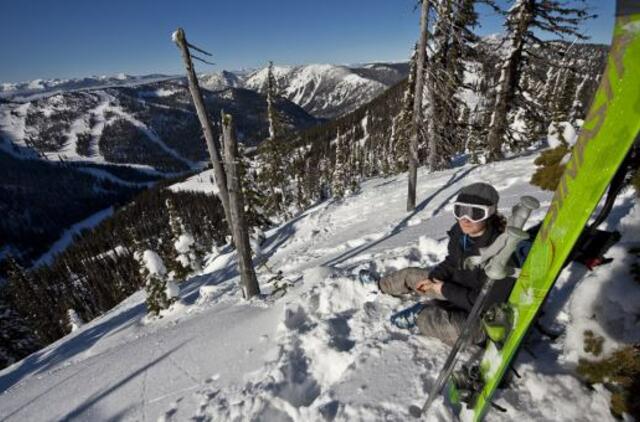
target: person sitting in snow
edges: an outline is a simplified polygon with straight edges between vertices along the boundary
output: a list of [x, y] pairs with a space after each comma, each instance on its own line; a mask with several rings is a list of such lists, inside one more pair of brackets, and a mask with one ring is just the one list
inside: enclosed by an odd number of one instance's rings
[[[448, 254], [444, 261], [431, 269], [412, 267], [403, 269], [386, 275], [378, 280], [365, 270], [361, 274], [361, 280], [368, 281], [375, 280], [383, 293], [399, 296], [409, 293], [415, 293], [434, 298], [426, 304], [421, 303], [398, 314], [392, 321], [395, 325], [406, 328], [416, 325], [422, 335], [438, 338], [445, 343], [452, 345], [459, 335], [466, 318], [474, 303], [486, 278], [481, 268], [470, 270], [464, 269], [463, 265], [466, 258], [479, 254], [479, 249], [489, 246], [506, 228], [506, 219], [496, 212], [500, 195], [493, 186], [485, 183], [474, 183], [461, 189], [454, 204], [454, 215], [457, 221], [448, 232]], [[489, 300], [490, 304], [506, 300], [513, 286], [514, 279], [508, 278], [496, 282], [490, 294]], [[475, 336], [476, 342], [482, 341], [484, 335], [481, 329]]]

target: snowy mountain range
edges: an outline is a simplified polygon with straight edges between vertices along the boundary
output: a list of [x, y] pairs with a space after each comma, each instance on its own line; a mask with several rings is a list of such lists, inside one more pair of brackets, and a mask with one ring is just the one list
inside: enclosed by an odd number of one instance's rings
[[[314, 116], [330, 119], [347, 113], [370, 101], [385, 90], [408, 76], [408, 63], [398, 63], [396, 64], [372, 64], [353, 67], [324, 64], [286, 67], [274, 66], [274, 72], [280, 95], [299, 105]], [[244, 82], [245, 86], [259, 92], [264, 92], [266, 79], [268, 71], [264, 68], [249, 75]]]
[[[318, 64], [294, 66], [276, 66], [274, 70], [281, 96], [300, 106], [313, 116], [328, 119], [344, 114], [371, 100], [387, 88], [407, 77], [408, 63], [373, 63], [349, 66]], [[94, 90], [121, 87], [131, 87], [163, 81], [183, 80], [183, 76], [173, 76], [156, 74], [137, 76], [119, 74], [114, 76], [99, 76], [71, 79], [39, 79], [25, 82], [0, 84], [0, 101], [25, 102], [60, 93], [82, 90]], [[267, 67], [253, 71], [223, 71], [199, 75], [199, 83], [204, 88], [214, 92], [228, 88], [244, 88], [263, 93], [264, 84], [267, 72]]]
[[[148, 166], [163, 172], [177, 172], [195, 168], [197, 163], [207, 158], [206, 146], [201, 140], [200, 126], [185, 81], [180, 78], [136, 85], [67, 91], [22, 101], [13, 100], [0, 105], [0, 148], [18, 155], [21, 151], [36, 152], [48, 160], [86, 161], [96, 163], [110, 163]], [[263, 96], [247, 89], [228, 87], [215, 92], [205, 91], [205, 101], [211, 116], [218, 116], [223, 109], [235, 117], [239, 140], [249, 146], [257, 145], [267, 135], [266, 104]], [[318, 120], [296, 105], [281, 98], [276, 105], [286, 126], [298, 130], [317, 124]]]
[[[184, 78], [159, 75], [137, 76], [118, 75], [114, 77], [97, 77], [63, 80], [38, 80], [17, 84], [3, 84], [0, 93], [0, 147], [7, 151], [36, 153], [47, 159], [144, 165], [165, 171], [176, 171], [193, 167], [193, 163], [207, 158], [204, 144], [193, 140], [199, 137], [199, 124], [195, 116]], [[274, 72], [282, 93], [278, 103], [283, 121], [292, 129], [299, 130], [318, 123], [313, 117], [329, 118], [346, 113], [370, 101], [390, 86], [406, 77], [407, 64], [372, 64], [355, 66], [317, 65], [275, 67]], [[267, 68], [248, 73], [224, 71], [200, 76], [200, 84], [211, 93], [206, 94], [210, 114], [217, 115], [222, 108], [235, 115], [240, 140], [248, 145], [256, 145], [266, 136], [265, 104], [258, 93], [263, 90]], [[137, 144], [130, 144], [129, 139], [138, 139]], [[311, 115], [306, 115], [297, 105]]]
[[117, 86], [130, 86], [177, 78], [176, 76], [157, 74], [134, 76], [122, 73], [112, 76], [103, 75], [80, 78], [62, 79], [38, 79], [26, 82], [10, 83], [0, 83], [0, 99], [20, 100], [24, 101], [39, 95], [50, 95], [53, 93], [70, 91], [82, 89], [90, 89], [105, 88]]

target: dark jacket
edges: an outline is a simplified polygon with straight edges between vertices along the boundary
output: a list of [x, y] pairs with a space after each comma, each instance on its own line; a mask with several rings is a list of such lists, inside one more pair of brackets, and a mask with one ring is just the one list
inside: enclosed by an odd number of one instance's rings
[[[447, 300], [457, 307], [465, 310], [470, 311], [486, 279], [483, 269], [465, 270], [463, 266], [464, 260], [470, 256], [479, 255], [479, 248], [487, 247], [499, 236], [501, 232], [497, 225], [490, 222], [484, 234], [475, 238], [464, 234], [457, 223], [447, 233], [449, 237], [448, 254], [444, 261], [439, 264], [430, 271], [430, 278], [443, 281], [442, 294]], [[489, 303], [491, 304], [507, 300], [515, 280], [511, 277], [503, 280], [496, 281], [492, 290], [489, 294]]]

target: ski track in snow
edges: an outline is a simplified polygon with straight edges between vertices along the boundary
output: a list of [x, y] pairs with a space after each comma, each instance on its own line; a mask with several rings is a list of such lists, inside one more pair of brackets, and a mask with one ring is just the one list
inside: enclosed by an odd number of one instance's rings
[[[181, 284], [181, 299], [161, 320], [147, 321], [144, 317], [144, 292], [140, 291], [103, 316], [0, 373], [0, 420], [90, 420], [109, 419], [179, 421], [183, 420], [214, 421], [334, 421], [409, 420], [408, 406], [423, 402], [448, 353], [447, 345], [390, 325], [389, 315], [414, 303], [381, 294], [353, 280], [361, 268], [374, 268], [383, 273], [410, 266], [431, 267], [446, 256], [446, 231], [454, 222], [450, 208], [459, 188], [474, 181], [487, 181], [497, 186], [501, 194], [500, 211], [506, 215], [521, 195], [530, 194], [542, 201], [544, 208], [533, 214], [532, 221], [540, 221], [552, 196], [527, 184], [533, 168], [534, 154], [484, 166], [470, 165], [432, 174], [419, 171], [417, 211], [405, 212], [406, 175], [364, 181], [360, 192], [343, 200], [323, 202], [269, 232], [262, 250], [272, 270], [281, 270], [292, 285], [284, 296], [241, 300], [234, 255], [224, 250], [209, 257], [205, 271]], [[530, 340], [526, 351], [520, 354], [517, 367], [520, 377], [509, 390], [497, 393], [496, 403], [509, 410], [506, 414], [491, 411], [487, 420], [612, 420], [608, 410], [608, 394], [600, 388], [590, 391], [571, 374], [566, 342], [548, 343]], [[554, 323], [565, 327], [571, 318], [563, 289], [574, 271], [572, 267], [562, 275], [555, 305], [559, 316]], [[433, 421], [451, 420], [439, 398], [426, 420]], [[260, 266], [257, 274], [264, 294], [273, 290], [270, 270]], [[191, 180], [188, 189], [210, 189], [208, 176]]]
[[71, 226], [70, 228], [66, 229], [58, 240], [53, 244], [49, 250], [34, 261], [33, 266], [36, 267], [43, 265], [52, 263], [56, 255], [64, 251], [69, 246], [72, 244], [74, 236], [82, 231], [96, 226], [105, 219], [113, 215], [113, 207], [108, 207]]
[[[115, 97], [104, 91], [97, 90], [83, 93], [85, 95], [96, 95], [100, 98], [98, 105], [85, 113], [72, 122], [66, 136], [66, 141], [62, 148], [56, 151], [42, 153], [48, 160], [56, 160], [60, 157], [68, 160], [79, 161], [88, 161], [101, 164], [113, 164], [106, 160], [100, 151], [99, 142], [105, 127], [118, 117], [127, 121], [143, 132], [148, 139], [157, 145], [165, 152], [193, 169], [199, 168], [197, 164], [183, 156], [165, 143], [155, 131], [123, 109], [118, 105]], [[15, 107], [8, 106], [0, 108], [0, 134], [5, 133], [11, 142], [19, 146], [26, 147], [25, 141], [26, 131], [25, 122], [27, 110], [31, 105], [30, 101]], [[81, 155], [77, 149], [78, 135], [85, 132], [91, 135], [88, 157]], [[108, 119], [105, 114], [109, 111], [115, 115]], [[91, 127], [89, 122], [92, 117], [95, 123]], [[137, 168], [150, 166], [143, 166], [129, 165]], [[46, 114], [49, 109], [45, 107], [43, 110]], [[6, 148], [12, 154], [11, 148]]]
[[194, 169], [197, 167], [195, 163], [185, 158], [176, 151], [164, 143], [157, 133], [142, 122], [136, 119], [128, 113], [127, 113], [118, 106], [112, 106], [110, 110], [133, 125], [145, 134], [149, 140], [155, 143], [164, 151], [178, 160], [186, 164], [189, 168]]

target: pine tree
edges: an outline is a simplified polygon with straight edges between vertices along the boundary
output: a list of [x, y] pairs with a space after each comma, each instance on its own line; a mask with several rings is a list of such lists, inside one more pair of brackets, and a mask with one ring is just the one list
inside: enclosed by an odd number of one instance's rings
[[39, 326], [43, 312], [41, 312], [47, 308], [43, 308], [43, 304], [40, 300], [40, 295], [37, 291], [36, 283], [29, 272], [22, 267], [10, 254], [6, 259], [7, 265], [8, 287], [8, 293], [15, 308], [20, 310], [20, 312], [36, 329], [36, 335], [40, 336], [44, 334], [43, 330]]
[[85, 323], [82, 319], [74, 309], [68, 309], [67, 313], [68, 321], [68, 325], [70, 332], [73, 332], [80, 328]]
[[296, 201], [297, 211], [301, 212], [310, 202], [311, 193], [307, 189], [304, 176], [307, 169], [306, 165], [307, 161], [303, 152], [300, 148], [295, 151], [293, 159], [293, 163], [291, 167], [294, 173], [293, 176], [296, 189]]
[[408, 170], [409, 143], [413, 129], [413, 117], [414, 97], [416, 73], [417, 45], [416, 45], [410, 61], [409, 74], [402, 102], [402, 108], [399, 114], [392, 119], [392, 132], [390, 150], [390, 158], [392, 161], [390, 166], [393, 172], [403, 172]]
[[170, 198], [166, 198], [165, 204], [169, 218], [169, 225], [171, 234], [168, 251], [170, 258], [167, 266], [169, 271], [169, 276], [174, 279], [184, 280], [193, 269], [192, 266], [190, 250], [195, 242], [190, 234], [188, 234], [173, 202]]
[[570, 120], [577, 90], [577, 82], [575, 72], [572, 65], [567, 60], [563, 60], [563, 67], [559, 73], [559, 86], [555, 89], [557, 90], [553, 112], [553, 122], [558, 123], [568, 121]]
[[352, 140], [350, 143], [351, 147], [349, 155], [348, 166], [349, 177], [348, 178], [349, 181], [348, 190], [349, 193], [356, 193], [359, 189], [359, 182], [361, 177], [358, 169], [360, 166], [360, 159], [362, 148], [359, 143], [359, 141]]
[[334, 198], [339, 199], [343, 198], [347, 193], [350, 184], [348, 164], [348, 151], [345, 138], [338, 129], [336, 137], [336, 155], [331, 187]]
[[267, 200], [259, 187], [258, 173], [255, 168], [254, 163], [247, 155], [244, 144], [238, 144], [238, 153], [239, 161], [238, 168], [240, 180], [242, 185], [242, 189], [245, 206], [245, 216], [249, 227], [267, 226], [270, 222], [265, 215], [264, 207]]
[[177, 293], [175, 284], [167, 279], [167, 270], [160, 256], [154, 251], [150, 249], [146, 249], [138, 255], [138, 259], [141, 265], [141, 271], [146, 281], [145, 286], [145, 290], [147, 294], [146, 303], [148, 313], [154, 316], [158, 316], [162, 310], [168, 309], [177, 299]]
[[583, 76], [581, 80], [576, 89], [574, 100], [572, 104], [570, 115], [570, 121], [574, 123], [585, 118], [586, 112], [586, 108], [589, 95], [590, 91], [590, 77], [588, 74]]
[[4, 297], [4, 292], [0, 291], [0, 369], [8, 366], [34, 352], [40, 348], [42, 344], [28, 323], [14, 308]]
[[315, 157], [308, 156], [305, 162], [304, 180], [305, 188], [311, 203], [315, 203], [317, 201], [321, 199], [320, 178], [321, 180], [321, 169], [319, 166], [319, 161], [317, 161]]
[[330, 159], [326, 155], [326, 153], [323, 153], [319, 161], [318, 166], [320, 175], [319, 182], [319, 200], [324, 201], [330, 197], [332, 174], [333, 173]]
[[259, 146], [258, 151], [262, 161], [258, 178], [259, 183], [264, 191], [269, 192], [265, 202], [266, 212], [270, 215], [278, 215], [283, 213], [289, 200], [287, 193], [287, 165], [286, 156], [287, 152], [281, 138], [283, 134], [277, 110], [275, 106], [275, 102], [277, 97], [277, 84], [273, 72], [273, 63], [270, 61], [267, 77], [265, 82], [265, 86], [267, 105], [267, 118], [269, 126], [269, 137]]
[[530, 102], [522, 93], [520, 87], [523, 69], [526, 64], [536, 61], [548, 61], [551, 56], [557, 55], [558, 43], [545, 42], [540, 39], [534, 29], [559, 36], [573, 36], [579, 39], [586, 39], [578, 30], [578, 26], [586, 19], [591, 17], [583, 6], [571, 7], [564, 3], [558, 1], [540, 0], [517, 0], [508, 12], [505, 24], [507, 45], [507, 52], [500, 62], [500, 76], [496, 92], [496, 98], [489, 126], [488, 142], [490, 150], [488, 159], [493, 160], [500, 159], [503, 155], [502, 147], [505, 139], [511, 137], [508, 119], [509, 115], [514, 109]]
[[469, 63], [477, 60], [477, 47], [479, 40], [472, 30], [477, 24], [477, 15], [474, 9], [474, 0], [440, 0], [435, 3], [436, 16], [432, 36], [433, 52], [429, 58], [426, 83], [428, 99], [428, 106], [424, 113], [425, 117], [428, 121], [428, 166], [431, 171], [439, 170], [447, 167], [453, 155], [464, 150], [467, 136], [467, 125], [469, 120], [465, 114], [464, 104], [459, 96], [462, 89], [472, 88], [465, 85], [464, 75]]

